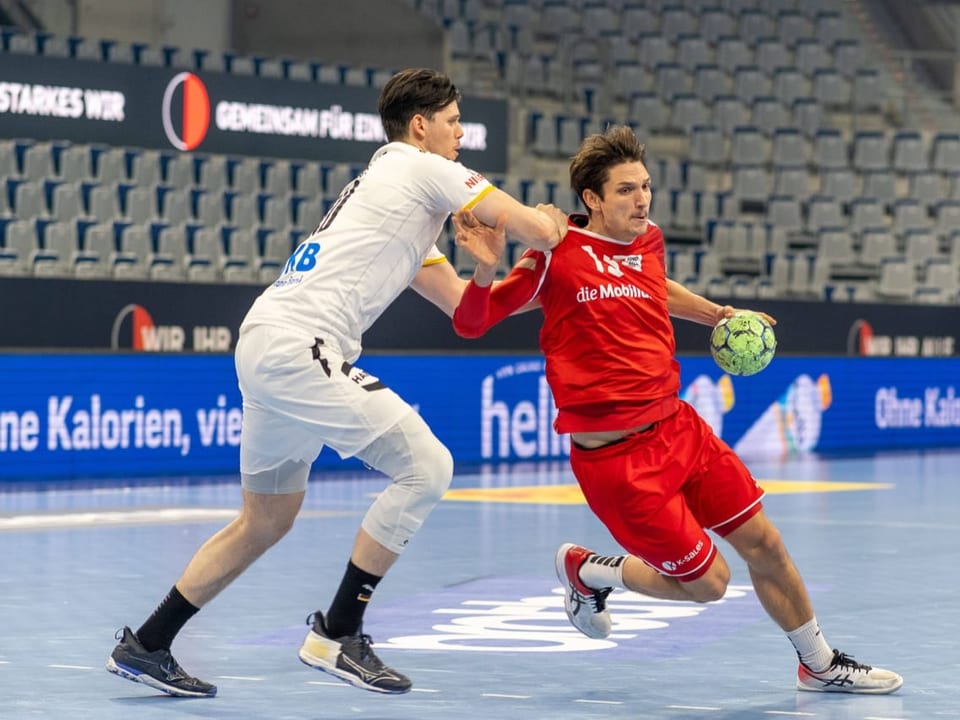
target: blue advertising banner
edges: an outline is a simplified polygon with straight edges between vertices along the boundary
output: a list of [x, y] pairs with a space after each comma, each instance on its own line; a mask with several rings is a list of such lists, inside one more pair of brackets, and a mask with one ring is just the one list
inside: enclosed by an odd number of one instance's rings
[[[0, 478], [20, 480], [236, 473], [242, 406], [230, 355], [75, 355], [0, 355], [0, 375], [4, 378], [0, 404]], [[744, 378], [726, 376], [706, 357], [684, 357], [682, 361], [682, 394], [723, 438], [748, 460], [801, 454], [960, 446], [960, 359], [779, 357], [760, 375]], [[566, 458], [570, 440], [553, 432], [554, 407], [539, 355], [371, 356], [361, 359], [363, 369], [376, 375], [416, 407], [461, 464]], [[317, 469], [341, 467], [339, 456], [326, 449], [315, 464]]]

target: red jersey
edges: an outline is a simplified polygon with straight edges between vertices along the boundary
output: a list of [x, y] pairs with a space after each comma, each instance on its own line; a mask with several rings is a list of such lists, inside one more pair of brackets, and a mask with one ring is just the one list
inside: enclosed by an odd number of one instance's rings
[[679, 366], [675, 358], [675, 337], [668, 311], [663, 236], [660, 228], [650, 222], [647, 232], [625, 243], [581, 229], [582, 216], [571, 216], [571, 227], [563, 241], [550, 252], [527, 250], [522, 257], [535, 259], [535, 269], [516, 268], [489, 292], [470, 283], [453, 318], [457, 333], [474, 338], [534, 298], [539, 298], [545, 316], [539, 342], [546, 359], [546, 376], [559, 411], [555, 427], [559, 433], [622, 430], [663, 419], [678, 408]]

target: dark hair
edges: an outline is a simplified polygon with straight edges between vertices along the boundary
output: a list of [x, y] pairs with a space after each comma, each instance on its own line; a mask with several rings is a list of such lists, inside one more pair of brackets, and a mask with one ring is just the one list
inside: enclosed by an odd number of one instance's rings
[[406, 136], [410, 120], [419, 113], [429, 119], [438, 111], [460, 99], [460, 92], [447, 75], [435, 70], [424, 68], [411, 68], [396, 73], [384, 86], [380, 95], [378, 108], [385, 134], [388, 141], [398, 140]]
[[608, 128], [605, 132], [591, 135], [585, 138], [571, 162], [569, 171], [571, 187], [582, 201], [584, 190], [589, 189], [602, 197], [603, 186], [608, 179], [610, 167], [631, 162], [645, 162], [645, 147], [638, 139], [631, 127], [624, 125], [615, 125]]

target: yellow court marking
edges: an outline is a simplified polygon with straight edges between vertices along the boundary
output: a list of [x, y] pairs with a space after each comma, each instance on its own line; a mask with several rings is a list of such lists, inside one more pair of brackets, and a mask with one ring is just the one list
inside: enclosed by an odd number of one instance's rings
[[[559, 504], [564, 505], [585, 504], [585, 500], [578, 485], [574, 484], [530, 486], [495, 488], [469, 488], [449, 490], [443, 498], [447, 500], [477, 502], [528, 503]], [[796, 481], [776, 480], [763, 480], [758, 482], [768, 494], [784, 494], [881, 490], [893, 488], [893, 484], [862, 482]]]

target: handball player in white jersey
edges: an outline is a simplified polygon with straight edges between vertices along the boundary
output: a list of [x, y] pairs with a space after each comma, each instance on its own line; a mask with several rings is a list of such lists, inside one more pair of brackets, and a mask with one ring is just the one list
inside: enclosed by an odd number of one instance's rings
[[136, 632], [123, 627], [106, 669], [175, 696], [214, 696], [216, 687], [186, 673], [171, 655], [171, 643], [185, 622], [290, 530], [304, 499], [310, 467], [325, 444], [345, 458], [354, 455], [392, 480], [371, 506], [361, 524], [342, 581], [327, 612], [314, 611], [307, 619], [310, 629], [298, 654], [301, 661], [356, 686], [383, 694], [410, 691], [411, 680], [379, 661], [362, 629], [363, 614], [373, 591], [449, 486], [453, 471], [453, 457], [413, 408], [376, 378], [356, 367], [363, 333], [406, 288], [411, 287], [451, 317], [466, 286], [435, 244], [449, 215], [465, 208], [489, 226], [505, 220], [507, 233], [530, 247], [545, 251], [558, 245], [567, 228], [547, 213], [524, 206], [489, 183], [483, 176], [456, 162], [462, 133], [457, 89], [446, 75], [426, 68], [399, 71], [383, 88], [378, 107], [388, 143], [375, 152], [366, 170], [344, 188], [317, 229], [298, 246], [275, 282], [257, 298], [241, 325], [235, 356], [243, 404], [240, 463], [243, 502], [239, 516], [202, 545], [164, 600]]

